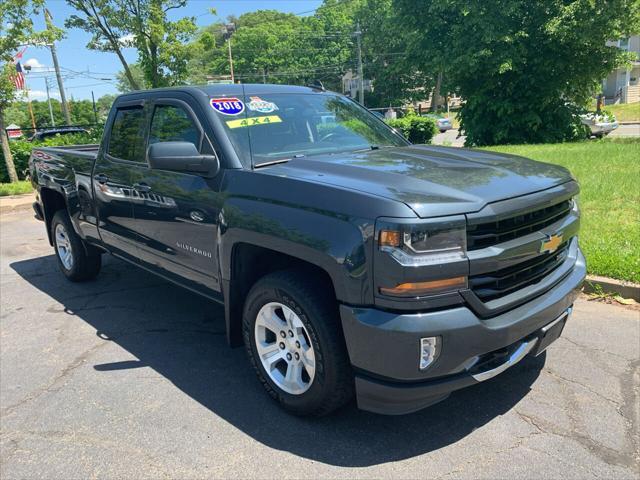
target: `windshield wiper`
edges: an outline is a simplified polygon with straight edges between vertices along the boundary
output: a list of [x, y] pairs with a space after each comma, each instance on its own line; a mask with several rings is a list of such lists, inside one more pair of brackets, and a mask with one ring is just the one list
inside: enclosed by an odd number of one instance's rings
[[261, 163], [257, 164], [254, 165], [254, 168], [258, 168], [272, 165], [276, 164], [289, 162], [291, 160], [305, 157], [305, 155], [303, 154], [296, 154], [289, 158], [280, 159]]

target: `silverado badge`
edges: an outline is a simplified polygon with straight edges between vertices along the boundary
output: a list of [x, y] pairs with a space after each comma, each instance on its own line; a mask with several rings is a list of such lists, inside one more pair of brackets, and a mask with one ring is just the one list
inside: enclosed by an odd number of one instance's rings
[[555, 234], [553, 235], [547, 235], [547, 238], [542, 241], [540, 249], [540, 253], [553, 253], [559, 247], [562, 242], [563, 238], [563, 234]]

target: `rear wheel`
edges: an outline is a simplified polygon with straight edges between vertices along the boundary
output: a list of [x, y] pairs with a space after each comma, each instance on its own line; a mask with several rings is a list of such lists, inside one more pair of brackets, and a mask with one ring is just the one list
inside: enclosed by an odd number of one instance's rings
[[340, 325], [335, 299], [311, 275], [296, 271], [283, 271], [267, 275], [254, 285], [246, 300], [243, 319], [243, 330], [245, 345], [251, 362], [267, 392], [288, 411], [295, 414], [320, 416], [328, 414], [346, 403], [353, 396], [353, 378]]
[[70, 280], [76, 282], [85, 281], [95, 278], [99, 272], [101, 267], [101, 254], [91, 246], [85, 246], [82, 240], [74, 230], [68, 215], [64, 210], [59, 210], [54, 215], [51, 226], [54, 246], [59, 267], [65, 276]]

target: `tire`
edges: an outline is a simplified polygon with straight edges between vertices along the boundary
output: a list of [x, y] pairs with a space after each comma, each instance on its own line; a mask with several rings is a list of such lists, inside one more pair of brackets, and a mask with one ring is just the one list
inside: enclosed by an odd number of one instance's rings
[[91, 246], [86, 246], [82, 240], [74, 230], [67, 212], [63, 210], [58, 210], [53, 217], [51, 224], [51, 233], [58, 265], [63, 274], [71, 281], [76, 282], [80, 282], [94, 279], [99, 273], [101, 266], [101, 254]]
[[[243, 333], [245, 346], [251, 363], [268, 394], [287, 411], [295, 415], [324, 416], [344, 405], [353, 397], [354, 380], [339, 319], [337, 304], [332, 292], [314, 277], [313, 273], [295, 270], [287, 270], [269, 274], [258, 281], [251, 289], [246, 299], [243, 317]], [[268, 373], [264, 364], [268, 348], [274, 352], [267, 360], [277, 366]], [[302, 373], [297, 376], [298, 382], [288, 382], [286, 372], [299, 372], [302, 364]], [[275, 331], [264, 327], [264, 318], [270, 318], [277, 323]], [[291, 357], [287, 360], [287, 355], [302, 355], [299, 361]], [[289, 330], [292, 324], [296, 327], [294, 337]], [[294, 319], [287, 324], [285, 316]], [[270, 314], [258, 317], [262, 311]], [[281, 359], [271, 360], [280, 354]], [[265, 334], [264, 342], [260, 337]], [[313, 356], [313, 362], [308, 361]], [[280, 336], [284, 331], [285, 337]]]

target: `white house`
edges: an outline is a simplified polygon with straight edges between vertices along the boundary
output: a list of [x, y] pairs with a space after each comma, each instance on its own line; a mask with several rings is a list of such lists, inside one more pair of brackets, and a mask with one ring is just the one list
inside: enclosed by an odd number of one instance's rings
[[603, 81], [603, 92], [605, 96], [606, 103], [627, 103], [640, 102], [640, 35], [635, 35], [620, 40], [607, 42], [607, 45], [614, 46], [630, 52], [634, 52], [636, 55], [630, 69], [624, 68], [619, 68], [610, 73]]

